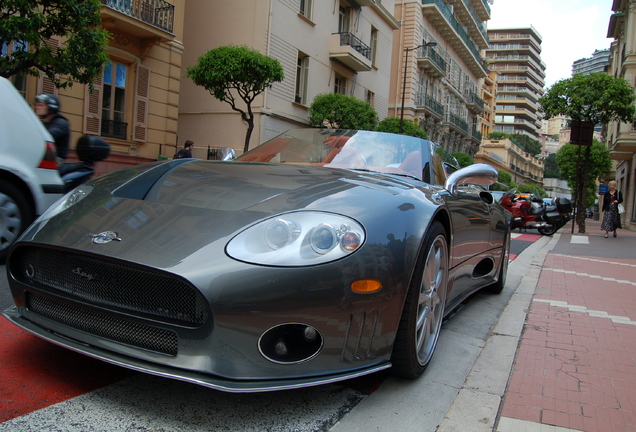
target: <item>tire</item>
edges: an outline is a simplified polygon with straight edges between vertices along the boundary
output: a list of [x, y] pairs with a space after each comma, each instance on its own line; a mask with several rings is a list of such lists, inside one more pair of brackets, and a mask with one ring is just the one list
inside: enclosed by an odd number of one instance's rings
[[549, 225], [545, 227], [541, 227], [537, 228], [540, 234], [547, 236], [552, 236], [557, 230], [558, 229], [556, 225]]
[[10, 183], [4, 180], [0, 180], [0, 262], [4, 262], [12, 245], [33, 220], [32, 212], [26, 199], [16, 187]]
[[441, 330], [441, 326], [444, 315], [447, 292], [449, 261], [447, 235], [441, 223], [433, 222], [426, 235], [425, 241], [412, 278], [397, 332], [392, 355], [393, 373], [406, 378], [414, 378], [420, 376], [428, 365], [433, 355]]
[[504, 248], [502, 252], [502, 259], [499, 273], [497, 282], [486, 287], [485, 291], [492, 294], [498, 294], [502, 292], [505, 287], [509, 262], [510, 249], [511, 237], [509, 231], [504, 242]]

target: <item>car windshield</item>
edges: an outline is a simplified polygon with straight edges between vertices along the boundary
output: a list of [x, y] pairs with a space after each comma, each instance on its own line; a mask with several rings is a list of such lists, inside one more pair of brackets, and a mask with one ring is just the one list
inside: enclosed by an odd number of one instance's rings
[[431, 181], [423, 170], [428, 166], [431, 152], [436, 150], [438, 146], [432, 142], [410, 136], [368, 131], [320, 129], [299, 129], [285, 132], [237, 158], [237, 160], [247, 162], [261, 162], [295, 164], [351, 169], [356, 169], [411, 176], [427, 181]]

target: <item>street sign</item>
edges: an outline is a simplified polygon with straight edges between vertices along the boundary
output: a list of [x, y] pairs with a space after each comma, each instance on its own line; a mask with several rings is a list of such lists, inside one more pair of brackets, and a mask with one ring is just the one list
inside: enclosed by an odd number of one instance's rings
[[599, 190], [598, 194], [600, 195], [604, 195], [609, 189], [608, 185], [600, 184], [599, 186]]
[[577, 120], [572, 120], [571, 122], [570, 143], [580, 145], [591, 146], [592, 144], [594, 128], [594, 124], [591, 122], [585, 122]]

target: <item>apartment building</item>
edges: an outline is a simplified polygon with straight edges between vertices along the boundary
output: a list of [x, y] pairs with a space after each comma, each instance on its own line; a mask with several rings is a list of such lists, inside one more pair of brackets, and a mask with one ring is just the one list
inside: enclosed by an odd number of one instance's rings
[[591, 57], [579, 59], [573, 62], [572, 69], [572, 76], [579, 74], [587, 74], [599, 72], [605, 72], [609, 64], [610, 52], [610, 48], [607, 49], [595, 50]]
[[[278, 60], [284, 69], [285, 78], [258, 96], [251, 106], [256, 116], [255, 127], [250, 144], [251, 148], [288, 129], [308, 127], [308, 109], [316, 95], [324, 93], [341, 93], [370, 103], [382, 119], [388, 114], [393, 31], [400, 26], [392, 13], [394, 5], [393, 0], [337, 0], [328, 2], [312, 0], [188, 0], [185, 15], [186, 27], [184, 33], [184, 68], [196, 64], [198, 57], [216, 47], [226, 45], [245, 45]], [[246, 127], [239, 114], [232, 110], [228, 104], [218, 100], [183, 75], [179, 112], [178, 140], [180, 144], [187, 139], [195, 141], [194, 157], [207, 158], [207, 150], [228, 146], [234, 148], [239, 155], [243, 150]]]
[[[619, 190], [623, 192], [626, 211], [623, 215], [623, 228], [636, 229], [636, 208], [634, 204], [636, 200], [636, 123], [630, 123], [610, 122], [607, 126], [607, 139], [606, 143], [610, 151], [610, 156], [615, 162], [615, 170], [605, 180], [615, 179]], [[633, 1], [625, 0], [614, 0], [612, 7], [613, 13], [610, 18], [607, 37], [614, 38], [610, 49], [611, 53], [608, 73], [616, 77], [621, 77], [627, 80], [632, 86], [636, 84], [636, 12]]]
[[544, 166], [544, 162], [523, 150], [508, 139], [502, 140], [484, 140], [478, 152], [475, 156], [475, 163], [487, 163], [499, 170], [505, 171], [511, 174], [513, 183], [522, 184], [534, 184], [543, 187]]
[[[60, 100], [63, 114], [69, 119], [72, 131], [70, 161], [76, 157], [73, 149], [78, 138], [84, 134], [102, 136], [111, 146], [111, 154], [106, 161], [98, 163], [96, 168], [98, 175], [119, 168], [155, 160], [168, 148], [172, 149], [176, 140], [181, 68], [183, 19], [185, 0], [135, 0], [131, 1], [113, 0], [102, 0], [101, 17], [103, 26], [112, 35], [107, 51], [110, 58], [101, 76], [96, 79], [94, 92], [90, 93], [88, 87], [77, 83], [69, 89], [57, 90], [47, 77], [13, 76], [14, 85], [32, 105], [37, 94], [44, 92], [56, 94]], [[48, 43], [59, 46], [64, 43], [63, 38], [53, 37]], [[0, 55], [6, 55], [14, 47], [4, 46]]]
[[484, 110], [479, 120], [480, 128], [480, 132], [483, 138], [487, 138], [490, 133], [494, 132], [495, 122], [495, 114], [497, 94], [497, 86], [498, 72], [496, 71], [489, 70], [487, 75], [484, 80], [482, 88], [481, 96], [484, 102]]
[[395, 17], [403, 24], [394, 35], [389, 115], [418, 123], [427, 133], [430, 139], [439, 143], [449, 152], [462, 152], [472, 156], [477, 152], [482, 136], [480, 129], [480, 120], [485, 108], [481, 93], [487, 73], [480, 52], [488, 47], [488, 38], [484, 23], [490, 19], [490, 7], [486, 0], [404, 0], [395, 2]]
[[534, 28], [489, 29], [488, 34], [490, 45], [486, 53], [489, 68], [499, 72], [498, 83], [498, 94], [495, 118], [495, 132], [501, 132], [527, 135], [533, 139], [539, 140], [541, 129], [541, 116], [539, 98], [544, 94], [545, 78], [545, 65], [541, 59], [541, 47], [542, 39], [540, 35]]

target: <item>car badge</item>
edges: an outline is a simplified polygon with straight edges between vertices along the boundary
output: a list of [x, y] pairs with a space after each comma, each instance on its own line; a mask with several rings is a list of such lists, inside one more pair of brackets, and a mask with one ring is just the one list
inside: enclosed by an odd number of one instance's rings
[[123, 240], [122, 239], [118, 237], [117, 233], [113, 231], [106, 231], [100, 233], [96, 235], [90, 235], [94, 244], [104, 244], [108, 243], [112, 241], [117, 241], [121, 242]]

